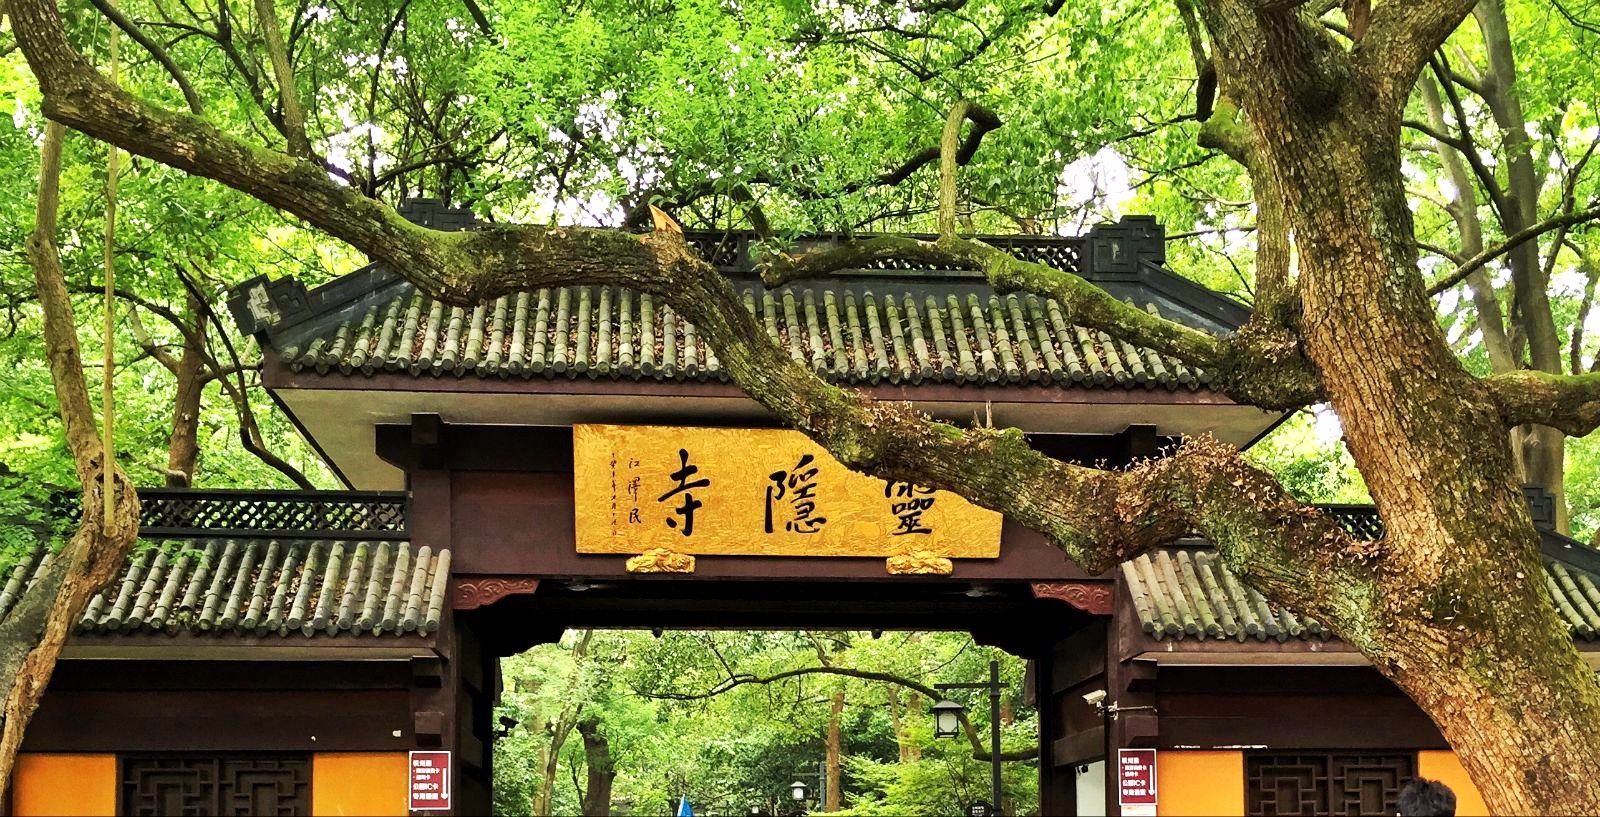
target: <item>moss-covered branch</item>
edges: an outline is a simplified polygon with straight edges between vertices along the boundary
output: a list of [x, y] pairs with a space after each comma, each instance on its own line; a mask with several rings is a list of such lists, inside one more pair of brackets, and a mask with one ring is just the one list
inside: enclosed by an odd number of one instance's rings
[[[225, 184], [303, 218], [381, 261], [428, 293], [462, 304], [530, 288], [586, 284], [614, 285], [657, 294], [694, 325], [717, 352], [731, 380], [781, 420], [811, 437], [846, 465], [872, 475], [948, 489], [1046, 535], [1080, 566], [1098, 573], [1141, 551], [1196, 532], [1213, 540], [1233, 568], [1273, 600], [1319, 618], [1359, 644], [1367, 570], [1351, 543], [1330, 519], [1294, 500], [1269, 476], [1243, 462], [1232, 448], [1204, 439], [1189, 441], [1166, 458], [1117, 473], [1071, 465], [1035, 452], [1018, 431], [957, 427], [933, 421], [906, 404], [880, 402], [830, 384], [774, 344], [725, 278], [670, 230], [643, 236], [598, 229], [497, 226], [464, 233], [441, 233], [410, 224], [384, 205], [337, 184], [312, 163], [246, 144], [191, 116], [162, 111], [102, 79], [67, 43], [50, 0], [14, 0], [20, 42], [40, 80], [50, 116], [135, 152]], [[958, 260], [985, 270], [998, 290], [1035, 292], [1057, 299], [1078, 322], [1219, 372], [1267, 368], [1242, 357], [1224, 341], [1125, 304], [1083, 279], [1019, 260], [988, 245], [951, 238], [934, 244], [886, 237], [846, 248], [838, 256], [806, 266], [809, 273], [861, 253]], [[1301, 385], [1272, 397], [1272, 403], [1304, 399], [1311, 389]]]
[[1532, 424], [1552, 427], [1572, 436], [1585, 436], [1600, 426], [1600, 373], [1576, 375], [1561, 375], [1529, 370], [1523, 370], [1491, 376], [1482, 380], [1497, 405], [1508, 427]]
[[874, 261], [898, 259], [979, 269], [998, 292], [1025, 292], [1059, 301], [1069, 320], [1133, 344], [1148, 348], [1212, 373], [1214, 384], [1234, 399], [1271, 409], [1294, 408], [1318, 399], [1322, 387], [1294, 341], [1272, 327], [1251, 327], [1224, 339], [1159, 316], [1121, 300], [1080, 276], [1041, 264], [1025, 261], [980, 241], [949, 237], [931, 241], [899, 236], [879, 236], [793, 255], [775, 255], [766, 259], [763, 279], [769, 286], [870, 266]]

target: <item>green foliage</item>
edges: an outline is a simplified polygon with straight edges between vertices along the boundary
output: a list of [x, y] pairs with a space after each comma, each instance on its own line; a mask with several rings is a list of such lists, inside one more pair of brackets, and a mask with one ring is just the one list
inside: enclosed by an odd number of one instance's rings
[[[912, 691], [882, 681], [823, 674], [804, 674], [763, 684], [755, 681], [802, 668], [828, 666], [888, 673], [922, 685], [982, 680], [991, 657], [999, 657], [1017, 717], [1004, 728], [1004, 748], [1013, 751], [1036, 744], [1037, 714], [1020, 706], [1023, 662], [975, 644], [965, 634], [891, 633], [876, 639], [865, 633], [721, 632], [672, 631], [657, 637], [634, 631], [598, 631], [578, 656], [579, 635], [571, 632], [558, 644], [541, 646], [501, 663], [504, 689], [498, 714], [519, 722], [496, 746], [496, 813], [525, 815], [542, 781], [542, 754], [551, 748], [552, 725], [579, 708], [584, 717], [595, 717], [609, 741], [618, 772], [613, 799], [618, 813], [661, 813], [686, 795], [699, 813], [739, 814], [758, 804], [771, 813], [788, 813], [790, 783], [799, 778], [816, 792], [816, 767], [823, 762], [832, 697], [842, 690], [846, 703], [841, 719], [846, 814], [947, 814], [988, 793], [988, 765], [963, 741], [934, 741], [928, 716], [911, 712]], [[587, 769], [576, 732], [560, 748], [551, 813], [575, 813]], [[1006, 793], [1026, 812], [1036, 801], [1036, 765], [1030, 761], [1006, 763]], [[967, 703], [978, 729], [987, 736], [987, 703], [975, 694]], [[901, 741], [921, 752], [921, 760], [900, 762]], [[891, 707], [890, 690], [897, 691], [898, 705]]]
[[[1169, 267], [1203, 284], [1250, 299], [1254, 289], [1254, 196], [1242, 167], [1196, 144], [1195, 70], [1174, 4], [1113, 0], [1066, 3], [1049, 15], [1036, 0], [887, 4], [874, 1], [727, 0], [340, 0], [280, 6], [313, 144], [334, 173], [390, 204], [418, 194], [467, 203], [492, 220], [617, 224], [641, 203], [661, 203], [689, 228], [742, 228], [755, 201], [782, 239], [810, 231], [930, 230], [935, 190], [931, 164], [888, 186], [877, 181], [936, 140], [945, 111], [963, 97], [994, 111], [1003, 122], [959, 175], [964, 231], [1076, 233], [1098, 220], [1135, 212], [1155, 214], [1169, 231]], [[818, 664], [891, 673], [922, 683], [981, 678], [990, 653], [960, 636], [932, 634], [665, 633], [599, 632], [577, 657], [574, 637], [507, 661], [500, 714], [518, 723], [498, 746], [496, 804], [501, 813], [523, 813], [542, 785], [540, 753], [554, 748], [549, 726], [578, 711], [597, 718], [618, 761], [618, 810], [661, 813], [682, 793], [704, 807], [734, 813], [753, 803], [785, 807], [788, 782], [822, 758], [829, 700], [844, 691], [847, 806], [856, 814], [946, 813], [984, 792], [986, 775], [964, 744], [937, 744], [909, 715], [897, 735], [885, 683], [813, 673], [703, 696], [737, 673], [762, 678]], [[228, 287], [261, 273], [319, 283], [364, 263], [354, 253], [275, 211], [209, 183], [136, 158], [121, 181], [115, 281], [126, 292], [111, 339], [98, 328], [106, 147], [77, 135], [68, 140], [59, 237], [91, 380], [104, 344], [114, 345], [119, 458], [140, 485], [164, 480], [175, 382], [154, 351], [178, 353], [183, 334], [166, 316], [189, 322], [181, 268], [213, 304]], [[0, 136], [0, 472], [0, 574], [20, 550], [61, 533], [44, 508], [51, 492], [73, 487], [22, 244], [31, 227], [40, 120], [38, 90], [7, 29], [0, 23], [0, 98], [14, 114]], [[1565, 188], [1558, 179], [1600, 136], [1600, 78], [1591, 65], [1596, 38], [1537, 0], [1507, 0], [1521, 73], [1516, 83], [1536, 164], [1551, 171], [1537, 198], [1541, 214], [1600, 195], [1599, 162]], [[164, 42], [219, 129], [276, 147], [284, 143], [257, 22], [239, 4], [126, 1], [117, 6]], [[1249, 454], [1308, 502], [1364, 502], [1367, 492], [1329, 414], [1296, 413]], [[1595, 368], [1600, 345], [1581, 309], [1595, 286], [1596, 230], [1540, 237], [1552, 276], [1552, 311], [1563, 348], [1576, 347], [1578, 368]], [[243, 449], [233, 402], [212, 382], [201, 404], [199, 485], [282, 488], [288, 481]], [[1404, 161], [1426, 272], [1445, 274], [1462, 239], [1445, 206], [1449, 183], [1431, 141], [1410, 132]], [[334, 480], [258, 386], [258, 352], [225, 321], [209, 328], [207, 349], [226, 365], [225, 333], [245, 358], [244, 384], [269, 447], [324, 486]], [[1600, 443], [1568, 441], [1568, 489], [1578, 533], [1600, 529]], [[1439, 319], [1468, 370], [1489, 372], [1480, 314], [1463, 291], [1438, 299]], [[156, 60], [125, 40], [121, 73], [129, 90], [178, 110], [185, 100]], [[559, 746], [553, 810], [575, 813], [584, 758], [575, 732]], [[1502, 136], [1487, 107], [1469, 97], [1462, 112], [1496, 179], [1506, 179]], [[109, 25], [85, 5], [65, 4], [71, 36], [104, 66]], [[1471, 74], [1488, 59], [1483, 39], [1469, 23], [1445, 49], [1455, 68]], [[1029, 763], [1008, 763], [1007, 789], [1023, 811], [1034, 802]], [[1012, 749], [1031, 741], [1034, 715], [1021, 709], [1005, 740]], [[1491, 204], [1478, 196], [1488, 243], [1502, 239]], [[1488, 266], [1509, 315], [1505, 265]], [[1006, 659], [1007, 682], [1019, 688], [1021, 663]], [[922, 759], [900, 761], [900, 745], [915, 745]], [[1418, 98], [1407, 118], [1426, 119]]]
[[1293, 414], [1249, 450], [1246, 457], [1256, 465], [1272, 472], [1290, 493], [1302, 501], [1322, 503], [1366, 503], [1371, 501], [1362, 478], [1351, 456], [1339, 437], [1338, 421], [1331, 411], [1320, 412], [1302, 411]]
[[[176, 271], [183, 268], [217, 310], [225, 288], [269, 269], [315, 282], [352, 268], [351, 254], [293, 226], [274, 210], [182, 173], [138, 159], [125, 163], [119, 184], [115, 279], [119, 291], [114, 338], [118, 460], [140, 486], [164, 482], [176, 380], [151, 350], [181, 355], [182, 333], [166, 316], [192, 321], [186, 313], [187, 291]], [[65, 445], [43, 348], [39, 313], [23, 246], [32, 225], [41, 120], [37, 111], [37, 94], [20, 54], [5, 47], [0, 36], [0, 95], [16, 112], [0, 129], [0, 187], [13, 195], [0, 196], [0, 369], [6, 373], [0, 393], [0, 466], [15, 472], [33, 493], [77, 488], [75, 473]], [[101, 238], [104, 227], [106, 146], [74, 135], [66, 141], [59, 241], [93, 397], [99, 395], [102, 299], [94, 294], [102, 285]], [[207, 387], [199, 416], [201, 456], [196, 478], [199, 485], [285, 487], [291, 483], [242, 448], [234, 406], [215, 383]], [[255, 369], [247, 368], [244, 379], [268, 448], [286, 458], [321, 484], [331, 486], [334, 480], [260, 388]], [[253, 345], [225, 317], [223, 326], [210, 326], [208, 349], [225, 367], [233, 363], [221, 341], [227, 332], [249, 368], [259, 363]], [[129, 66], [134, 88], [149, 75], [143, 66]], [[219, 93], [212, 104], [226, 109], [227, 96]], [[101, 43], [105, 33], [98, 29], [85, 35]]]

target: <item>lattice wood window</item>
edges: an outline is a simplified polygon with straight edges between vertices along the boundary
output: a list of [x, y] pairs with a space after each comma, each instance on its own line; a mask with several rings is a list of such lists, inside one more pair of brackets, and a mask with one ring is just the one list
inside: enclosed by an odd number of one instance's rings
[[1248, 753], [1246, 757], [1246, 815], [1269, 817], [1276, 815], [1356, 815], [1395, 814], [1398, 792], [1415, 774], [1415, 753], [1294, 753], [1290, 754]]
[[125, 755], [119, 758], [119, 815], [218, 815], [226, 817], [249, 815], [310, 815], [310, 758], [302, 754], [216, 755]]

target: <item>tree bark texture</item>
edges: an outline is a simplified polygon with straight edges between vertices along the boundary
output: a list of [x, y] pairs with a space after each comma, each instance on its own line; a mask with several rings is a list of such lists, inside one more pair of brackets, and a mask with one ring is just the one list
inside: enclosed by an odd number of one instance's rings
[[204, 350], [198, 347], [205, 335], [205, 320], [198, 299], [190, 294], [186, 314], [197, 330], [186, 334], [181, 355], [178, 360], [175, 375], [176, 383], [166, 474], [167, 487], [190, 487], [193, 483], [200, 453], [198, 439], [200, 406], [206, 380], [205, 374], [207, 370]]
[[830, 812], [838, 811], [843, 808], [842, 763], [843, 754], [842, 747], [841, 723], [846, 701], [844, 689], [836, 689], [832, 695], [826, 733], [825, 764], [827, 778], [825, 790], [825, 811]]
[[1338, 630], [1434, 718], [1494, 810], [1506, 813], [1585, 813], [1600, 807], [1600, 784], [1579, 770], [1600, 753], [1600, 691], [1546, 597], [1537, 540], [1522, 500], [1500, 410], [1484, 385], [1465, 371], [1445, 343], [1423, 289], [1399, 163], [1399, 109], [1393, 89], [1410, 87], [1416, 76], [1395, 77], [1393, 61], [1373, 58], [1366, 71], [1327, 56], [1330, 40], [1300, 16], [1212, 1], [1205, 6], [1227, 94], [1243, 102], [1271, 186], [1259, 194], [1286, 202], [1300, 254], [1303, 344], [1342, 421], [1348, 445], [1385, 520], [1387, 535], [1374, 546], [1382, 568], [1363, 591], [1373, 600], [1362, 620], [1341, 622]]
[[1400, 170], [1400, 113], [1428, 57], [1472, 10], [1471, 0], [1417, 0], [1376, 4], [1358, 43], [1343, 44], [1296, 4], [1259, 0], [1204, 0], [1198, 4], [1223, 98], [1238, 106], [1256, 195], [1299, 261], [1280, 325], [1251, 324], [1221, 339], [1133, 308], [1077, 276], [1023, 262], [982, 243], [946, 234], [933, 243], [889, 237], [854, 243], [818, 256], [773, 259], [768, 282], [821, 274], [887, 254], [972, 264], [1000, 291], [1026, 291], [1057, 298], [1076, 322], [1208, 369], [1228, 395], [1269, 409], [1320, 399], [1331, 401], [1387, 528], [1383, 540], [1357, 541], [1228, 448], [1206, 438], [1187, 440], [1170, 455], [1117, 473], [1074, 466], [1042, 456], [1016, 430], [958, 428], [826, 383], [771, 343], [728, 283], [670, 230], [642, 236], [594, 229], [491, 225], [469, 233], [433, 233], [333, 180], [317, 165], [246, 144], [189, 115], [153, 108], [107, 82], [69, 45], [51, 0], [11, 0], [19, 44], [38, 77], [48, 116], [157, 161], [226, 184], [303, 219], [383, 262], [425, 291], [460, 303], [534, 287], [579, 284], [628, 286], [660, 296], [712, 343], [732, 380], [774, 414], [859, 471], [954, 491], [1046, 535], [1083, 568], [1095, 572], [1192, 532], [1209, 538], [1228, 567], [1276, 603], [1323, 621], [1412, 697], [1439, 725], [1493, 809], [1507, 813], [1600, 813], [1600, 781], [1588, 772], [1600, 751], [1600, 691], [1547, 598], [1536, 532], [1520, 492], [1508, 430], [1532, 422], [1583, 435], [1600, 423], [1600, 378], [1520, 371], [1476, 379], [1456, 360], [1434, 318], [1421, 276]]
[[112, 498], [112, 518], [104, 516], [102, 448], [84, 375], [74, 315], [55, 241], [61, 155], [66, 128], [55, 124], [47, 126], [42, 153], [36, 224], [26, 243], [43, 317], [46, 352], [63, 424], [82, 490], [82, 518], [72, 538], [51, 559], [43, 574], [26, 590], [16, 609], [0, 626], [0, 680], [6, 688], [0, 732], [0, 789], [8, 789], [25, 728], [38, 706], [73, 625], [93, 594], [113, 578], [137, 536], [139, 507], [136, 493], [119, 467], [111, 463], [116, 494]]
[[608, 817], [611, 812], [612, 792], [616, 771], [608, 740], [600, 730], [598, 719], [586, 718], [579, 723], [577, 728], [583, 741], [587, 773], [587, 785], [581, 801], [581, 812], [586, 817]]

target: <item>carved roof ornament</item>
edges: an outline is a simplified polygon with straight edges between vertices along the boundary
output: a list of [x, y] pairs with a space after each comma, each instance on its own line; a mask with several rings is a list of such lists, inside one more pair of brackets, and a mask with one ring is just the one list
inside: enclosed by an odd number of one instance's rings
[[1095, 615], [1110, 615], [1113, 607], [1113, 585], [1108, 582], [1066, 582], [1062, 583], [1033, 583], [1030, 588], [1034, 598], [1058, 600], [1065, 603], [1081, 611]]

